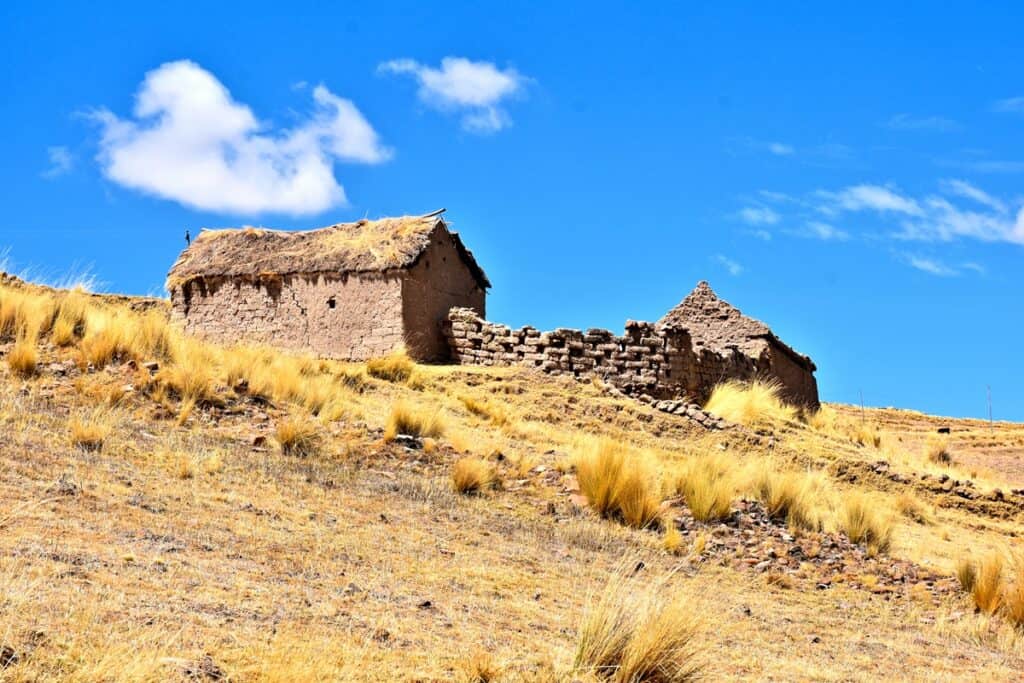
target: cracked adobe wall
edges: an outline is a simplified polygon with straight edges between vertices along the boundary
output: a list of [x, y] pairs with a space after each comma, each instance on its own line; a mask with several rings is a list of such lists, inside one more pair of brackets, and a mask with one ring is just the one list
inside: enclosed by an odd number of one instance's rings
[[404, 339], [402, 312], [402, 271], [379, 273], [361, 273], [344, 276], [320, 274], [283, 276], [256, 281], [203, 279], [193, 281], [172, 292], [172, 319], [182, 322], [186, 332], [220, 344], [267, 344], [293, 351], [304, 352], [345, 360], [364, 360], [371, 357], [385, 355], [399, 347]]

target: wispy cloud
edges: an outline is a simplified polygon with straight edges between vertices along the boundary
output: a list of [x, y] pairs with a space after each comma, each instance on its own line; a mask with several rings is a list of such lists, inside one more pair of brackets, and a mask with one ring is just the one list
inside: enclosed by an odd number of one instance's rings
[[959, 271], [936, 259], [909, 254], [905, 254], [904, 257], [908, 265], [916, 269], [934, 276], [945, 277], [951, 277], [959, 275]]
[[979, 160], [953, 164], [971, 171], [982, 173], [990, 173], [994, 174], [1005, 173], [1019, 173], [1024, 172], [1024, 161], [1012, 160], [1000, 160]]
[[387, 160], [393, 153], [379, 142], [378, 134], [351, 101], [337, 96], [321, 84], [312, 89], [313, 112], [295, 128], [274, 131], [258, 120], [249, 107], [235, 100], [225, 86], [212, 74], [190, 60], [166, 63], [147, 74], [136, 97], [133, 117], [121, 118], [104, 108], [91, 113], [101, 130], [99, 162], [104, 175], [114, 183], [204, 210], [242, 214], [273, 212], [297, 215], [318, 213], [346, 202], [345, 191], [334, 176], [334, 160], [373, 164]]
[[966, 181], [955, 179], [940, 181], [940, 185], [947, 193], [970, 199], [988, 207], [998, 212], [1003, 213], [1007, 212], [1007, 207], [1005, 203]]
[[1018, 96], [999, 100], [993, 103], [992, 108], [994, 112], [1009, 113], [1024, 113], [1024, 96]]
[[768, 151], [773, 154], [779, 156], [788, 156], [794, 154], [795, 150], [791, 145], [779, 142], [770, 142], [767, 146]]
[[773, 225], [778, 223], [780, 219], [779, 213], [770, 208], [766, 207], [746, 207], [739, 211], [738, 216], [741, 220], [749, 225]]
[[915, 117], [906, 113], [901, 113], [895, 115], [885, 122], [884, 126], [893, 130], [916, 131], [947, 132], [953, 132], [961, 129], [961, 125], [954, 120], [939, 116], [933, 116]]
[[881, 212], [889, 212], [914, 216], [922, 215], [923, 211], [915, 200], [905, 197], [888, 187], [869, 184], [863, 184], [845, 188], [838, 192], [819, 191], [818, 195], [827, 201], [819, 207], [821, 211], [832, 216], [840, 211], [854, 211], [871, 210]]
[[458, 111], [462, 113], [461, 123], [465, 130], [480, 133], [492, 133], [511, 125], [511, 118], [500, 105], [503, 101], [522, 92], [528, 79], [513, 68], [499, 69], [494, 63], [483, 61], [473, 61], [460, 57], [445, 57], [438, 68], [431, 67], [411, 59], [398, 59], [385, 62], [378, 66], [378, 71], [385, 73], [413, 75], [419, 85], [418, 97], [422, 102], [441, 110]]
[[49, 161], [49, 166], [41, 174], [42, 178], [53, 179], [66, 174], [72, 170], [74, 163], [74, 157], [68, 148], [63, 146], [52, 146], [47, 148], [47, 153]]
[[849, 239], [848, 233], [828, 223], [817, 221], [810, 221], [806, 223], [806, 230], [799, 234], [802, 236], [810, 237], [826, 241], [845, 241]]
[[733, 276], [741, 275], [744, 270], [743, 266], [737, 262], [721, 254], [716, 254], [714, 259], [718, 264], [725, 268], [728, 273]]

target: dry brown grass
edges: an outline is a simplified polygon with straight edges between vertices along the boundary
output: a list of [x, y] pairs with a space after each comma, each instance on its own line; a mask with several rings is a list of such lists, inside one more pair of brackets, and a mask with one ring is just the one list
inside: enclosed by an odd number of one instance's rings
[[949, 449], [949, 438], [938, 435], [933, 435], [928, 438], [925, 447], [925, 458], [930, 462], [937, 465], [949, 465], [953, 464], [953, 458]]
[[677, 476], [676, 485], [677, 492], [682, 495], [694, 518], [700, 521], [717, 521], [729, 517], [736, 494], [738, 463], [735, 458], [723, 453], [704, 453], [690, 458], [685, 462]]
[[609, 439], [601, 439], [591, 444], [576, 458], [576, 472], [580, 490], [594, 509], [602, 516], [617, 519], [632, 527], [643, 528], [657, 524], [660, 506], [659, 486], [655, 476], [643, 455], [632, 450], [620, 442]]
[[848, 433], [851, 440], [858, 445], [876, 448], [880, 448], [882, 444], [883, 438], [881, 433], [877, 426], [863, 422], [848, 425]]
[[855, 543], [864, 543], [872, 553], [885, 552], [890, 546], [893, 533], [893, 520], [885, 502], [879, 497], [869, 495], [859, 491], [849, 491], [843, 494], [843, 503], [837, 519], [839, 528]]
[[405, 382], [409, 380], [413, 373], [415, 365], [404, 351], [397, 351], [383, 357], [369, 360], [366, 364], [366, 371], [370, 376], [392, 382]]
[[8, 354], [7, 359], [7, 363], [11, 371], [14, 375], [23, 379], [27, 379], [36, 375], [38, 368], [38, 351], [35, 343], [23, 339], [18, 341], [12, 348]]
[[624, 565], [611, 576], [603, 593], [590, 601], [579, 630], [577, 649], [574, 658], [574, 671], [617, 683], [648, 681], [654, 683], [679, 683], [695, 680], [705, 667], [697, 655], [703, 621], [688, 602], [687, 597], [669, 588], [669, 579], [664, 579], [644, 585], [641, 578], [633, 577]]
[[503, 426], [509, 423], [509, 419], [508, 414], [504, 407], [493, 401], [481, 400], [466, 395], [458, 397], [460, 401], [467, 410], [472, 414], [490, 421], [497, 426]]
[[792, 528], [817, 531], [822, 529], [828, 505], [829, 495], [822, 482], [822, 476], [806, 472], [778, 471], [773, 463], [766, 460], [755, 464], [751, 473], [749, 486], [754, 496], [764, 504], [767, 513], [773, 518], [783, 520]]
[[444, 416], [438, 409], [430, 410], [417, 409], [404, 402], [399, 402], [393, 406], [388, 418], [384, 436], [385, 440], [390, 441], [400, 434], [418, 437], [438, 438], [444, 435], [446, 424]]
[[931, 525], [935, 523], [935, 517], [934, 510], [917, 496], [909, 491], [904, 491], [896, 498], [895, 505], [898, 512], [903, 516], [921, 525]]
[[303, 457], [314, 456], [320, 452], [322, 445], [322, 435], [316, 423], [299, 415], [279, 420], [275, 428], [275, 437], [281, 449], [284, 454]]
[[85, 451], [100, 451], [112, 428], [107, 417], [98, 411], [89, 416], [76, 416], [71, 418], [68, 425], [71, 445]]
[[497, 482], [497, 474], [492, 464], [484, 459], [473, 456], [467, 456], [455, 462], [452, 472], [452, 483], [455, 491], [462, 494], [479, 494], [495, 486]]
[[730, 380], [716, 386], [704, 407], [708, 411], [728, 421], [750, 426], [763, 426], [793, 421], [797, 414], [797, 409], [783, 402], [780, 397], [781, 384], [774, 381], [757, 379], [749, 382]]

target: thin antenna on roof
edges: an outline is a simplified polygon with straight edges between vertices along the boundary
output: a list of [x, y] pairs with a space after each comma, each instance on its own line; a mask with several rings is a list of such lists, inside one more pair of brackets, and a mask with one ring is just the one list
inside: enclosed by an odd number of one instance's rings
[[446, 212], [446, 208], [442, 208], [423, 215], [423, 217], [431, 217], [440, 215]]

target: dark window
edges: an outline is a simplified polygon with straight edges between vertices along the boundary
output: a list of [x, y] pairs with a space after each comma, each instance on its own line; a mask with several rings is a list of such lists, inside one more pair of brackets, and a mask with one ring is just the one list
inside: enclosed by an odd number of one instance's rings
[[336, 301], [334, 297], [332, 297], [328, 299], [327, 304], [330, 309], [335, 309], [336, 307]]

